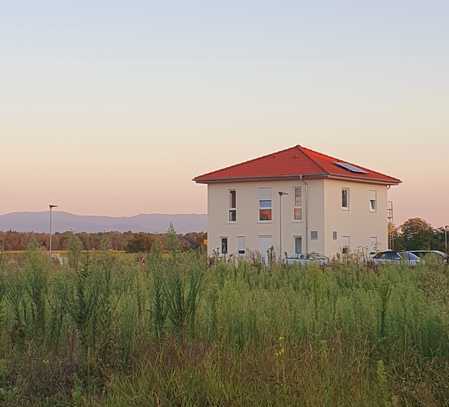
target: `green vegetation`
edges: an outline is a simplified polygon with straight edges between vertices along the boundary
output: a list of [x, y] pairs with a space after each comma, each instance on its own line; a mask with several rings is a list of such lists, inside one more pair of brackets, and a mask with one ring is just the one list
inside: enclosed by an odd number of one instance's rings
[[[167, 233], [157, 234], [151, 233], [131, 232], [108, 232], [88, 233], [84, 232], [78, 233], [68, 231], [63, 233], [54, 233], [52, 240], [52, 245], [53, 251], [65, 251], [70, 249], [73, 237], [77, 237], [82, 249], [90, 251], [101, 250], [105, 242], [108, 242], [108, 248], [116, 251], [132, 253], [140, 253], [150, 251], [153, 244], [158, 243], [163, 249], [167, 241]], [[26, 250], [31, 242], [38, 242], [40, 247], [48, 249], [49, 243], [49, 234], [45, 233], [23, 232], [8, 231], [6, 232], [0, 231], [0, 250], [8, 252], [18, 252]], [[203, 246], [206, 239], [206, 233], [202, 232], [192, 232], [185, 234], [177, 234], [178, 243], [183, 251], [200, 249]]]
[[423, 219], [419, 218], [410, 218], [397, 228], [393, 225], [389, 223], [389, 230], [390, 240], [395, 250], [435, 250], [446, 251], [445, 240], [445, 229], [443, 226], [439, 228], [434, 228], [427, 222]]
[[[57, 233], [53, 234], [52, 247], [54, 251], [66, 251], [70, 249], [70, 245], [74, 236], [80, 240], [82, 249], [90, 251], [101, 250], [104, 242], [108, 241], [108, 248], [119, 252], [140, 253], [150, 251], [153, 245], [157, 244], [164, 250], [168, 250], [170, 245], [169, 233], [156, 234], [152, 233], [124, 232], [75, 233], [67, 231], [63, 233]], [[389, 232], [392, 249], [399, 250], [410, 250], [429, 249], [445, 251], [445, 227], [434, 228], [422, 218], [411, 218], [396, 228], [393, 224], [389, 224]], [[10, 231], [4, 232], [0, 230], [0, 250], [8, 252], [19, 252], [25, 250], [32, 241], [37, 241], [41, 247], [48, 249], [49, 235], [45, 233], [31, 233]], [[205, 232], [193, 233], [175, 235], [181, 251], [204, 249], [207, 236]], [[170, 228], [171, 235], [175, 233], [173, 227]]]
[[373, 270], [360, 265], [336, 264], [325, 270], [317, 268], [301, 269], [276, 265], [270, 270], [259, 264], [219, 264], [207, 269], [205, 258], [196, 252], [181, 252], [172, 233], [171, 255], [162, 255], [156, 243], [143, 264], [126, 255], [109, 255], [107, 251], [90, 254], [81, 251], [79, 242], [71, 242], [69, 261], [63, 266], [53, 264], [38, 248], [31, 248], [21, 264], [0, 258], [0, 406], [9, 406], [361, 406], [442, 406], [449, 400], [449, 270], [443, 265], [425, 265], [414, 268], [396, 266]]

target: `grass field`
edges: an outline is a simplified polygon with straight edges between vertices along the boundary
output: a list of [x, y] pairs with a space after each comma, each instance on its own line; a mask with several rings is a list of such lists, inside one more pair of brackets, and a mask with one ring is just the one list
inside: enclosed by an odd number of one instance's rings
[[163, 256], [156, 250], [148, 256], [144, 266], [130, 256], [101, 253], [91, 256], [74, 249], [69, 254], [69, 264], [62, 266], [51, 264], [47, 256], [38, 250], [30, 250], [20, 264], [0, 255], [0, 406], [361, 406], [449, 406], [449, 271], [445, 266], [428, 264], [413, 269], [399, 266], [371, 270], [359, 265], [335, 264], [325, 270], [292, 268], [276, 265], [269, 269], [259, 264], [219, 264], [207, 269], [205, 258], [199, 254], [174, 252]]

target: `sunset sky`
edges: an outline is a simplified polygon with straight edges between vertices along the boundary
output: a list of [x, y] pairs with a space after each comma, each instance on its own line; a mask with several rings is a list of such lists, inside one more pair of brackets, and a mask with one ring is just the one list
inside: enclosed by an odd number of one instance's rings
[[383, 172], [403, 180], [403, 184], [391, 189], [397, 224], [409, 217], [421, 216], [437, 227], [449, 223], [449, 4], [445, 1], [237, 1], [63, 1], [5, 1], [0, 12], [0, 213], [45, 210], [50, 201], [59, 204], [61, 210], [80, 214], [131, 215], [142, 213], [206, 213], [206, 187], [190, 181], [196, 175], [298, 144]]

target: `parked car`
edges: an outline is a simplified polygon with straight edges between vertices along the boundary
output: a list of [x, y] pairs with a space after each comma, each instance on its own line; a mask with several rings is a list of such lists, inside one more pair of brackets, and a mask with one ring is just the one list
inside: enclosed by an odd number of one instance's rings
[[377, 265], [386, 264], [407, 264], [411, 266], [416, 266], [420, 262], [420, 258], [411, 252], [407, 251], [398, 251], [388, 250], [386, 251], [380, 252], [376, 254], [372, 257], [372, 262]]
[[329, 258], [318, 253], [311, 253], [308, 255], [301, 255], [289, 257], [285, 258], [288, 265], [298, 264], [302, 266], [312, 265], [312, 264], [316, 265], [323, 266], [327, 265], [329, 262]]
[[444, 262], [449, 263], [449, 258], [447, 254], [441, 251], [435, 250], [411, 250], [413, 251], [409, 251], [414, 254], [420, 258], [424, 260], [424, 258], [430, 255], [434, 256], [435, 257], [439, 260], [444, 263]]

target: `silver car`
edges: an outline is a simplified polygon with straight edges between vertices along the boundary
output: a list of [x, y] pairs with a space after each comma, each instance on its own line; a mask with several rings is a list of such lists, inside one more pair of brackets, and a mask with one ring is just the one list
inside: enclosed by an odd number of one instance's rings
[[414, 254], [423, 260], [428, 256], [433, 256], [439, 261], [442, 263], [449, 263], [449, 258], [447, 254], [441, 251], [435, 250], [411, 250], [413, 251], [409, 251]]
[[405, 251], [397, 251], [389, 250], [387, 251], [379, 252], [372, 257], [372, 262], [377, 265], [386, 264], [406, 264], [411, 266], [415, 266], [420, 262], [420, 258], [411, 252]]
[[288, 257], [286, 258], [286, 262], [289, 266], [290, 265], [298, 264], [302, 266], [313, 265], [325, 266], [329, 263], [329, 259], [325, 256], [321, 255], [317, 253], [311, 253], [308, 255], [300, 255], [292, 257]]

